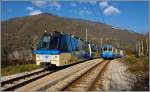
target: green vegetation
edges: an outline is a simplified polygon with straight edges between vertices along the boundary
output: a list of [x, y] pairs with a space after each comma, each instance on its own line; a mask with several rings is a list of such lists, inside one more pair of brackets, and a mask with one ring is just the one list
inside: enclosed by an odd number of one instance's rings
[[20, 65], [8, 66], [1, 69], [1, 75], [4, 76], [10, 75], [23, 72], [29, 71], [40, 68], [42, 67], [34, 64], [27, 64], [25, 65]]
[[124, 61], [125, 61], [129, 64], [133, 64], [137, 62], [137, 58], [133, 55], [130, 55], [126, 57], [125, 56]]
[[28, 61], [23, 59], [21, 60], [2, 60], [1, 63], [1, 67], [3, 68], [9, 66], [15, 66], [24, 65], [31, 64], [35, 64], [35, 60], [28, 60]]

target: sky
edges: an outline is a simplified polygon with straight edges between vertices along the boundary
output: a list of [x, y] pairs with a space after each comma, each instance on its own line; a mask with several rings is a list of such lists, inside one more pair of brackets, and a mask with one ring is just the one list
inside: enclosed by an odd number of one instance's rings
[[148, 32], [149, 28], [148, 27], [148, 1], [105, 1], [107, 0], [100, 1], [96, 1], [92, 0], [88, 1], [87, 0], [77, 1], [54, 1], [36, 0], [33, 0], [29, 1], [2, 1], [1, 4], [1, 19], [2, 21], [7, 20], [13, 18], [20, 17], [37, 15], [41, 13], [50, 13], [55, 15], [60, 16], [67, 18], [80, 19], [87, 20], [104, 23], [109, 25], [113, 26], [113, 28], [125, 29], [136, 32], [140, 33], [144, 33]]

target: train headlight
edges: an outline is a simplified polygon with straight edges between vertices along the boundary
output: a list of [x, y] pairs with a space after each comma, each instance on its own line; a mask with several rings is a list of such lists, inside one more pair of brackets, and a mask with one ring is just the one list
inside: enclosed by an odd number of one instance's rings
[[37, 54], [36, 57], [36, 59], [40, 59], [40, 55]]
[[53, 55], [51, 59], [54, 60], [58, 60], [59, 58], [59, 56], [57, 55]]

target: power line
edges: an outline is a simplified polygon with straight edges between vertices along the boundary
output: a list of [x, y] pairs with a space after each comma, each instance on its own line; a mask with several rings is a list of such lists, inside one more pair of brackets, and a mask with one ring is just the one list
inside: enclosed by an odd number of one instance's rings
[[[102, 8], [100, 7], [101, 13], [100, 14], [104, 23], [106, 24], [106, 21], [103, 15], [102, 11], [103, 11]], [[98, 6], [98, 5], [97, 5]], [[99, 7], [98, 8], [99, 8]]]
[[[92, 12], [93, 10], [93, 13], [95, 16], [96, 17], [99, 19], [99, 17], [96, 13], [96, 12], [93, 8], [93, 6], [89, 3], [87, 3], [89, 7], [91, 10]], [[103, 15], [100, 13], [100, 14], [102, 18], [103, 23], [106, 24], [106, 22]], [[100, 21], [101, 21], [101, 20], [100, 19]]]

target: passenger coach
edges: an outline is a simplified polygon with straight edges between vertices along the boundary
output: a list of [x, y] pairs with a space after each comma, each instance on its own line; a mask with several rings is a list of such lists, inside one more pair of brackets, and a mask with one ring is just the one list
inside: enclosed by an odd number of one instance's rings
[[36, 64], [39, 65], [43, 63], [45, 64], [49, 64], [58, 66], [62, 66], [71, 64], [79, 61], [88, 59], [92, 58], [92, 54], [91, 53], [95, 52], [90, 48], [90, 44], [89, 44], [86, 42], [79, 39], [78, 39], [72, 35], [68, 35], [63, 33], [57, 32], [52, 33], [46, 32], [45, 32], [38, 45], [37, 50], [34, 50], [33, 52], [36, 56]]

